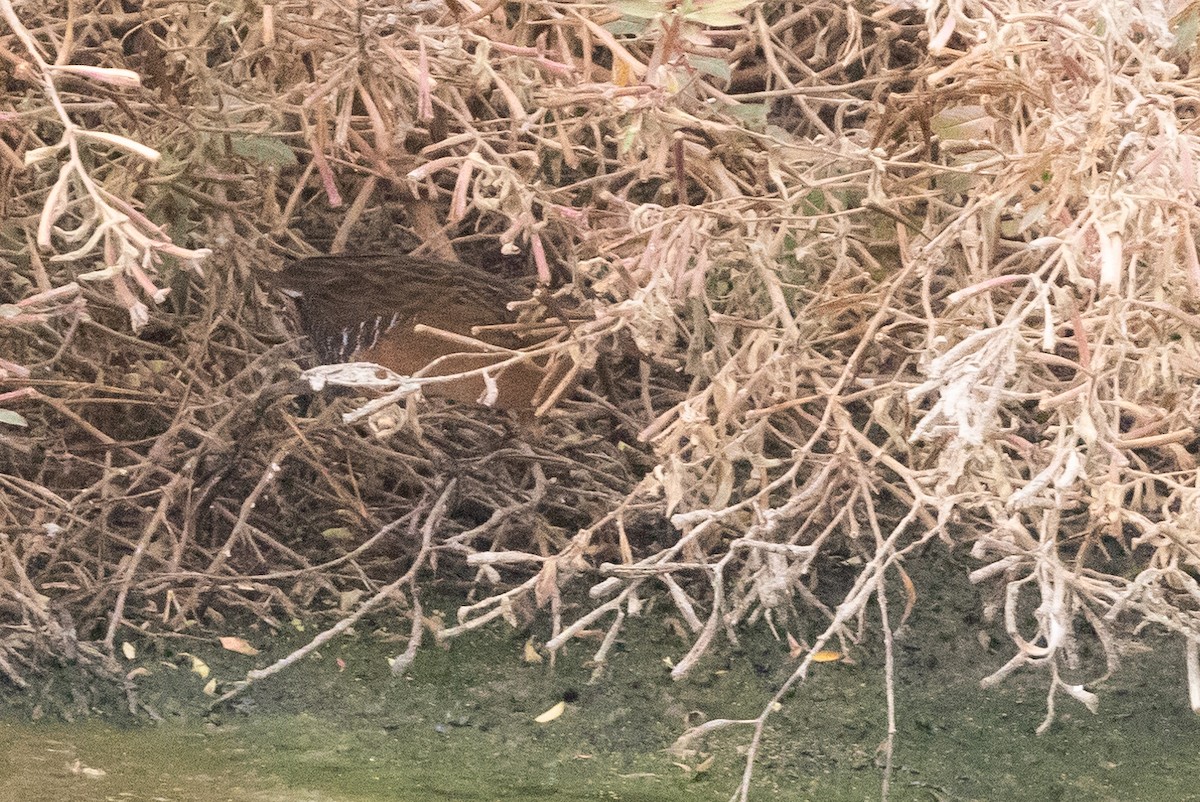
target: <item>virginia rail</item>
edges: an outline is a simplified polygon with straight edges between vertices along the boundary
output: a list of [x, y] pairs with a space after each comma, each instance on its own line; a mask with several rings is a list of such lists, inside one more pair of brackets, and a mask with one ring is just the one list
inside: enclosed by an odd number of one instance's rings
[[[493, 365], [511, 357], [512, 352], [471, 351], [470, 347], [430, 333], [414, 332], [418, 324], [472, 337], [472, 328], [515, 322], [516, 314], [507, 309], [507, 304], [530, 296], [514, 283], [476, 267], [445, 260], [402, 254], [315, 256], [290, 263], [280, 272], [259, 274], [264, 281], [279, 288], [296, 300], [301, 326], [324, 364], [358, 361], [373, 362], [402, 375], [413, 375], [441, 357], [424, 375], [445, 376]], [[493, 374], [498, 390], [493, 406], [503, 409], [532, 410], [547, 368], [532, 362], [520, 362]], [[484, 397], [487, 387], [481, 375], [458, 381], [426, 384], [424, 394], [475, 403]], [[527, 345], [510, 333], [482, 332], [474, 335], [481, 341], [507, 350]]]

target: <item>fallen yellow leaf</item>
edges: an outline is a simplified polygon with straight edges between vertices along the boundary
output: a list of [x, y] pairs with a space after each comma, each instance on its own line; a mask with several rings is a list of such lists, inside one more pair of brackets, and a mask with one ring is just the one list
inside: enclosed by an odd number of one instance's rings
[[206, 663], [198, 657], [189, 653], [179, 653], [183, 656], [191, 659], [191, 671], [195, 673], [203, 679], [208, 677], [210, 670]]
[[613, 64], [612, 77], [612, 82], [617, 86], [630, 86], [634, 79], [633, 73], [629, 65], [620, 59], [616, 59]]
[[540, 724], [548, 723], [560, 717], [565, 710], [566, 706], [565, 701], [561, 701], [535, 718], [534, 721]]
[[218, 639], [224, 649], [241, 654], [251, 656], [259, 654], [259, 651], [242, 638], [229, 636], [223, 636]]
[[814, 662], [832, 662], [842, 659], [842, 655], [839, 651], [824, 650], [813, 653], [812, 660]]

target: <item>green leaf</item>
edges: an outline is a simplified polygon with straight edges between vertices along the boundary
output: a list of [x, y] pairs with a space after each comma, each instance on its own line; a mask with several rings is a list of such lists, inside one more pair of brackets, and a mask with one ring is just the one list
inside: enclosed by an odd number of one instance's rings
[[712, 11], [734, 13], [742, 11], [758, 2], [760, 0], [698, 0], [695, 4], [695, 6], [707, 11]]
[[746, 20], [739, 15], [730, 13], [705, 9], [685, 14], [684, 17], [687, 21], [709, 27], [735, 27], [745, 24]]
[[253, 135], [233, 136], [232, 145], [235, 154], [260, 164], [271, 166], [293, 166], [299, 163], [294, 150], [276, 138]]
[[604, 25], [604, 29], [615, 36], [638, 36], [646, 32], [648, 25], [647, 21], [636, 21], [630, 18], [623, 18]]
[[1176, 18], [1175, 34], [1176, 40], [1169, 50], [1176, 57], [1186, 54], [1195, 48], [1200, 30], [1200, 16], [1193, 7], [1181, 16]]
[[691, 2], [685, 2], [681, 10], [685, 19], [690, 22], [713, 27], [731, 27], [743, 25], [746, 21], [739, 13], [754, 4], [757, 0], [695, 0]]
[[741, 121], [750, 127], [760, 130], [766, 126], [768, 107], [766, 103], [741, 103], [724, 107], [725, 112]]
[[0, 423], [22, 427], [28, 427], [28, 421], [20, 414], [12, 410], [0, 408]]
[[651, 0], [617, 0], [611, 5], [625, 16], [641, 19], [652, 19], [665, 12], [665, 3], [655, 2]]
[[688, 63], [699, 72], [713, 76], [727, 83], [733, 75], [730, 66], [723, 58], [714, 57], [688, 55]]
[[626, 127], [621, 137], [618, 152], [622, 154], [625, 154], [630, 152], [642, 129], [642, 122], [641, 117], [637, 117]]

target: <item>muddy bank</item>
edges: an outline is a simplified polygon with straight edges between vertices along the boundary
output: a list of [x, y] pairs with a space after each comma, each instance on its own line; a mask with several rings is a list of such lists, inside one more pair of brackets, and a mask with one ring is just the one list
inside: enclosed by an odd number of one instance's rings
[[[667, 670], [690, 645], [670, 618], [649, 614], [632, 627], [599, 682], [591, 682], [593, 643], [579, 643], [553, 665], [526, 661], [526, 641], [537, 632], [487, 631], [443, 649], [427, 648], [404, 679], [392, 678], [387, 659], [403, 648], [395, 622], [375, 621], [280, 675], [261, 682], [233, 703], [210, 710], [205, 684], [235, 680], [304, 643], [314, 630], [272, 635], [251, 629], [240, 634], [263, 652], [254, 658], [225, 651], [211, 638], [141, 646], [135, 662], [149, 672], [138, 679], [140, 697], [166, 720], [164, 724], [131, 723], [120, 699], [84, 694], [61, 678], [45, 682], [42, 699], [5, 694], [4, 775], [11, 779], [0, 798], [33, 802], [62, 798], [318, 800], [727, 799], [737, 784], [749, 730], [729, 729], [683, 757], [665, 751], [686, 727], [709, 718], [751, 718], [794, 667], [786, 646], [764, 627], [744, 632], [739, 647], [724, 646], [687, 682], [672, 683]], [[1097, 716], [1068, 700], [1059, 702], [1060, 718], [1045, 736], [1033, 734], [1045, 715], [1046, 676], [1021, 672], [996, 689], [982, 691], [978, 682], [1009, 658], [1003, 632], [978, 621], [979, 600], [965, 582], [923, 583], [922, 599], [897, 646], [898, 741], [891, 798], [900, 799], [1200, 800], [1193, 778], [1200, 772], [1200, 721], [1187, 708], [1180, 643], [1162, 638], [1151, 652], [1129, 655], [1121, 672], [1103, 687]], [[882, 645], [872, 640], [851, 652], [852, 662], [821, 663], [769, 724], [752, 798], [858, 800], [879, 798], [879, 747], [886, 735]], [[564, 700], [563, 715], [543, 725], [533, 719]], [[195, 672], [193, 656], [209, 667], [207, 677]]]

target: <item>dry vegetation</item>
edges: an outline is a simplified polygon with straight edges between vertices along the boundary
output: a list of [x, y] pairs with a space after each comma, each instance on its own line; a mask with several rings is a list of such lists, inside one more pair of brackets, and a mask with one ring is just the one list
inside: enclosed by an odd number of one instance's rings
[[[380, 604], [418, 611], [422, 583], [436, 573], [476, 578], [457, 620], [432, 634], [449, 640], [495, 620], [549, 622], [548, 651], [599, 627], [598, 672], [627, 617], [659, 593], [694, 633], [672, 676], [683, 679], [715, 642], [760, 621], [786, 636], [819, 619], [817, 639], [801, 645], [789, 692], [821, 649], [847, 649], [880, 625], [886, 648], [909, 610], [888, 609], [887, 585], [920, 602], [904, 566], [934, 540], [971, 554], [1011, 637], [1011, 661], [987, 683], [1028, 665], [1047, 672], [1049, 715], [1063, 692], [1093, 707], [1092, 690], [1148, 625], [1178, 633], [1194, 706], [1200, 711], [1200, 503], [1196, 451], [1200, 263], [1196, 248], [1195, 12], [1089, 2], [847, 4], [830, 2], [392, 3], [283, 0], [270, 5], [0, 0], [0, 607], [0, 673], [22, 688], [47, 660], [67, 659], [103, 676], [120, 677], [119, 644], [248, 610], [268, 623], [335, 606], [331, 637]], [[347, 402], [318, 403], [304, 416], [284, 389], [296, 356], [272, 299], [250, 280], [248, 268], [351, 243], [436, 248], [452, 240], [463, 259], [513, 259], [553, 283], [576, 322], [530, 347], [571, 360], [592, 380], [519, 438], [499, 415], [441, 403], [384, 411], [398, 430], [384, 440], [342, 418]], [[816, 579], [848, 558], [858, 577], [835, 596]], [[771, 705], [754, 721], [705, 723], [682, 740], [743, 723], [757, 745]], [[1102, 643], [1106, 665], [1079, 665], [1080, 639]], [[396, 664], [403, 671], [429, 622], [413, 614], [411, 647]], [[589, 604], [564, 603], [565, 588], [587, 588]]]

